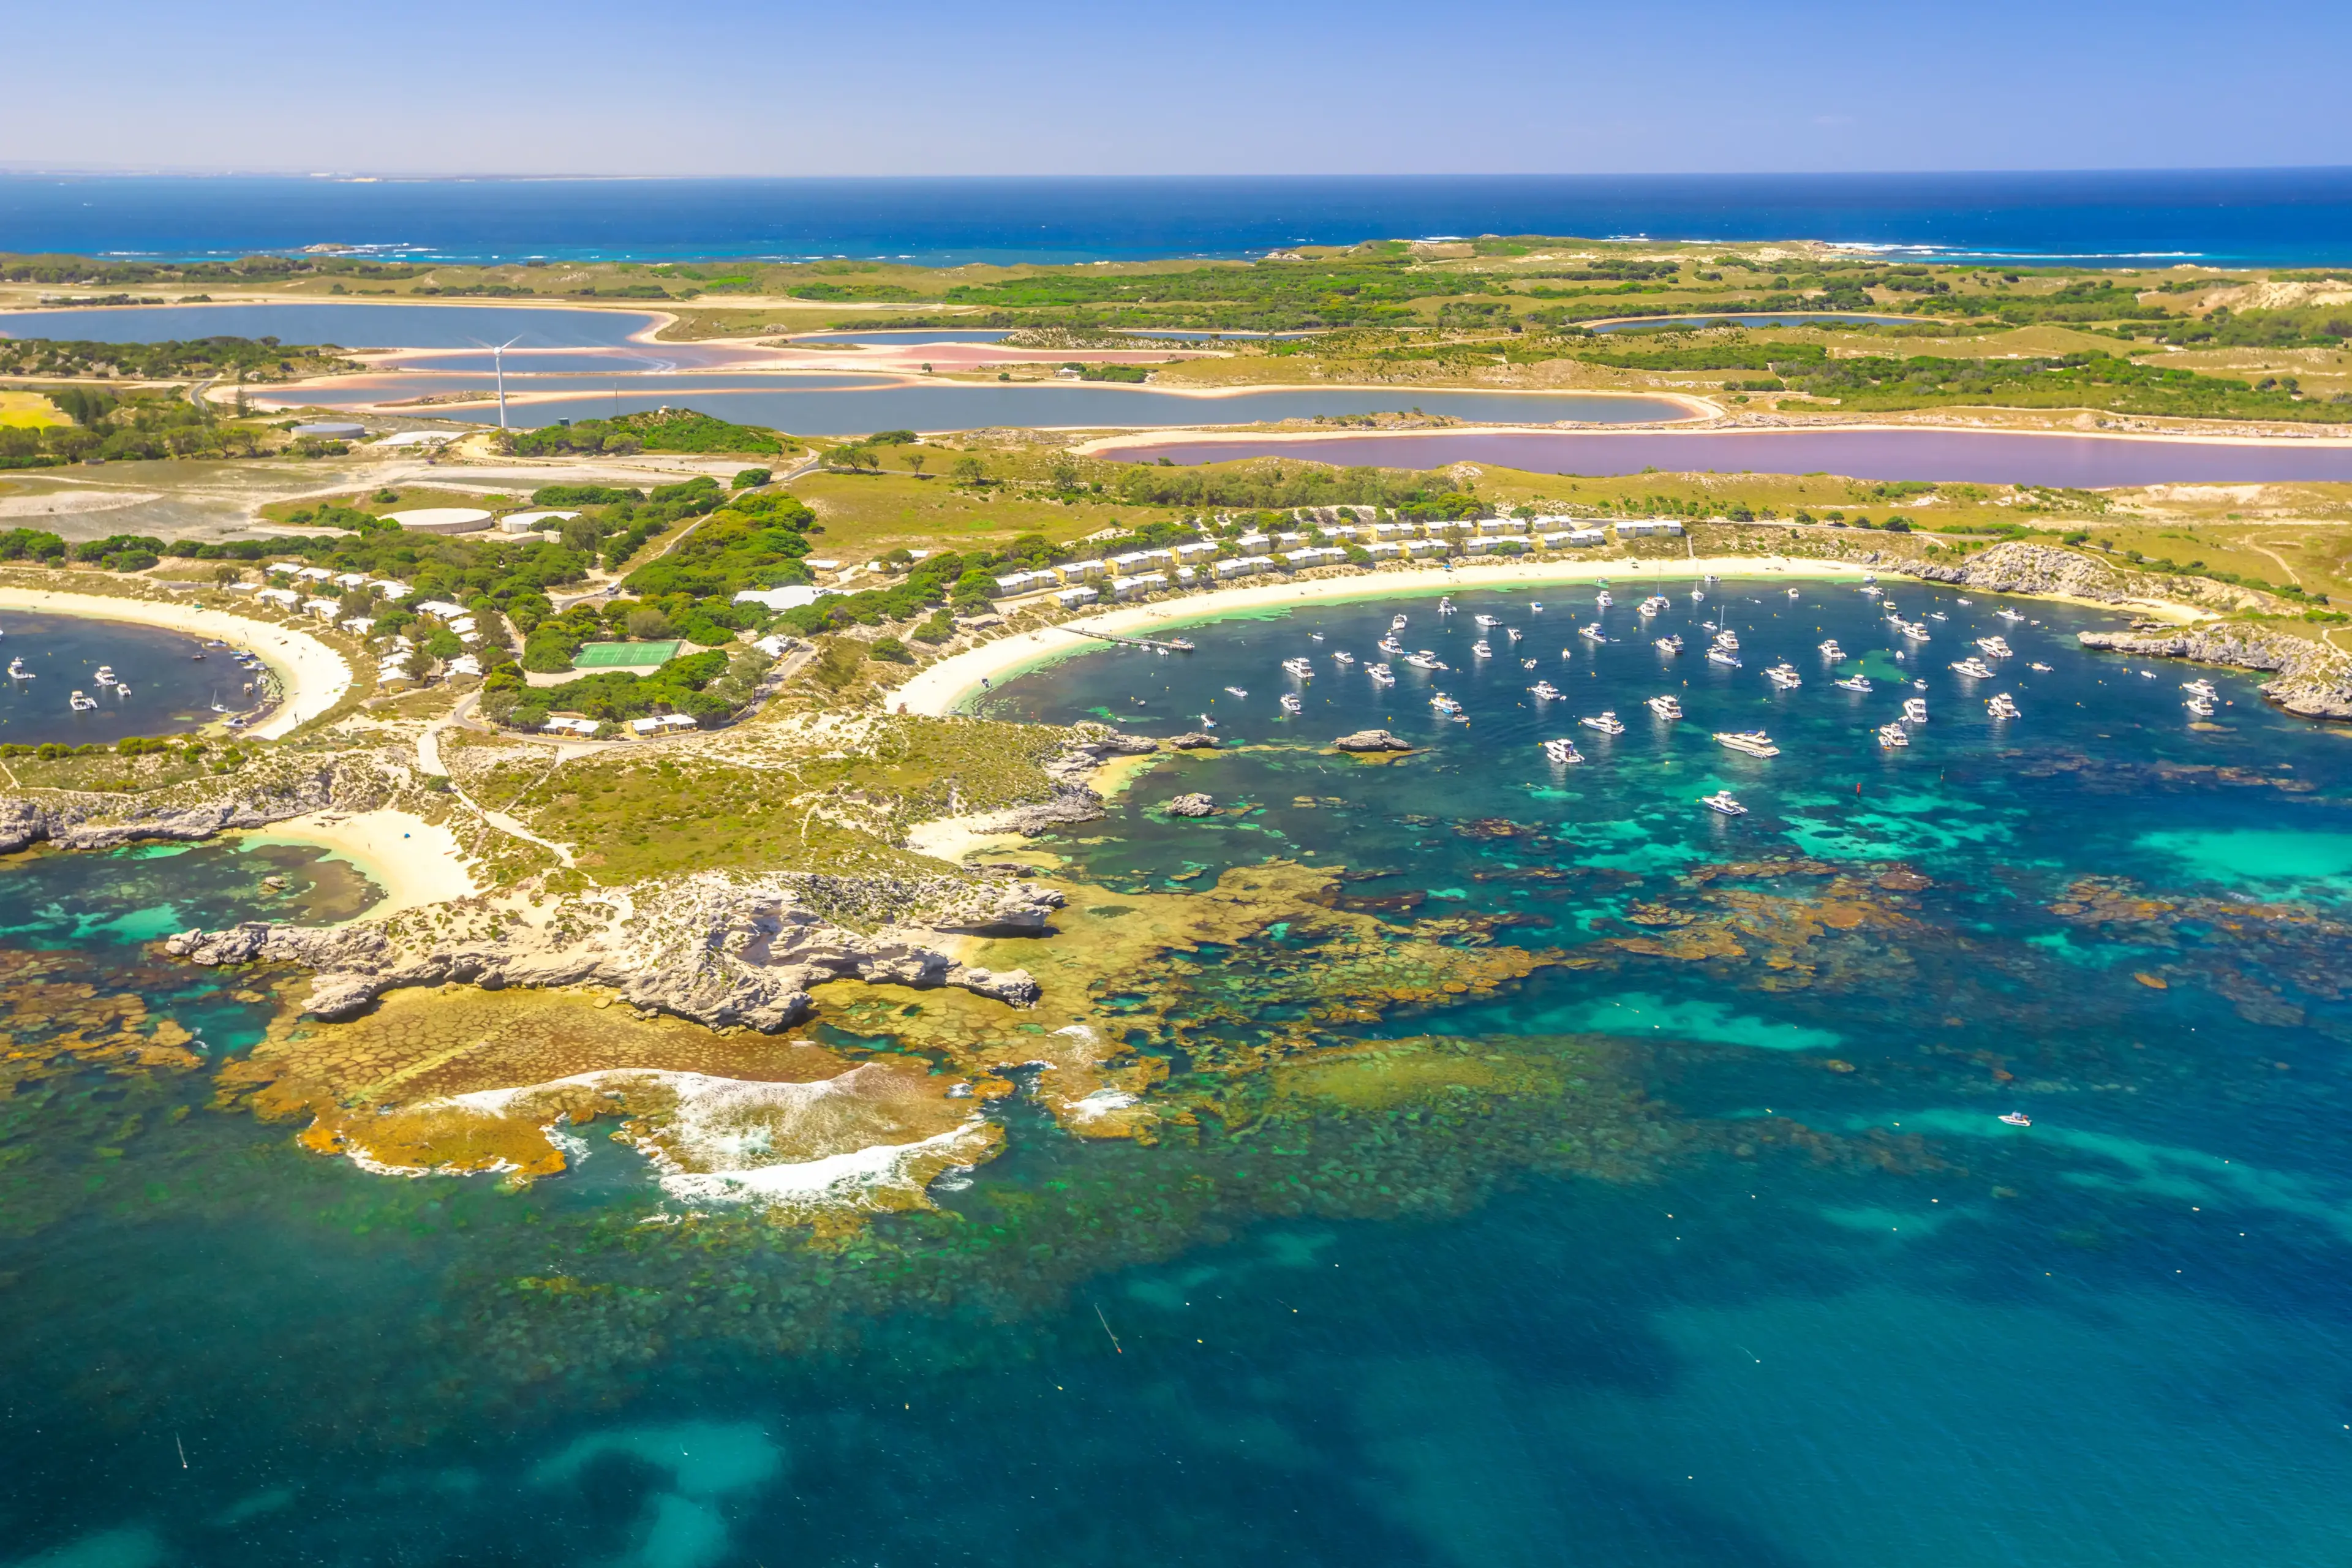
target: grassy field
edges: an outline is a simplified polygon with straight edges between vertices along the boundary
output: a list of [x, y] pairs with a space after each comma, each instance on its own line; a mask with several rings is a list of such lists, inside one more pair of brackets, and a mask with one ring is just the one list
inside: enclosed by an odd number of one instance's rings
[[18, 391], [0, 391], [0, 427], [37, 428], [65, 426], [70, 421], [46, 397], [37, 393]]
[[410, 485], [323, 497], [312, 497], [266, 503], [258, 513], [267, 521], [300, 527], [308, 519], [296, 519], [296, 512], [315, 512], [323, 506], [336, 505], [378, 516], [391, 512], [434, 508], [469, 508], [495, 510], [511, 510], [528, 505], [528, 495], [509, 490], [481, 491], [427, 486]]

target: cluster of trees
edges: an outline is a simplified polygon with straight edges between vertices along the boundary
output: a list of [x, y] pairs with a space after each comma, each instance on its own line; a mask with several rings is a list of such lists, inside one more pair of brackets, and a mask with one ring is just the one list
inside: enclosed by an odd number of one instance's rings
[[1810, 395], [1836, 397], [1850, 407], [1885, 409], [1961, 403], [2033, 407], [2095, 406], [2125, 413], [2168, 416], [2325, 420], [2343, 417], [2341, 408], [2317, 400], [2304, 401], [2284, 383], [2263, 389], [2241, 380], [2143, 363], [2107, 353], [2081, 353], [2060, 357], [2021, 360], [1982, 360], [1917, 356], [1903, 359], [1873, 357], [1832, 359], [1810, 366], [1775, 366]]
[[1203, 510], [1237, 509], [1287, 511], [1302, 508], [1339, 505], [1369, 505], [1386, 508], [1409, 516], [1469, 517], [1476, 512], [1426, 508], [1459, 508], [1465, 500], [1449, 489], [1450, 479], [1444, 475], [1363, 467], [1334, 470], [1324, 465], [1289, 464], [1275, 459], [1241, 468], [1211, 470], [1137, 465], [1125, 468], [1113, 483], [1118, 495], [1128, 502]]
[[44, 427], [0, 426], [0, 469], [58, 466], [93, 459], [116, 460], [198, 457], [252, 457], [278, 446], [275, 433], [257, 424], [219, 421], [210, 407], [199, 407], [180, 397], [161, 395], [113, 394], [72, 386], [49, 395], [75, 424]]
[[177, 262], [118, 260], [55, 254], [0, 254], [0, 280], [47, 284], [112, 285], [181, 282], [268, 280], [304, 275], [360, 277], [393, 281], [416, 276], [421, 268], [406, 263], [381, 263], [355, 258], [325, 256], [255, 256], [235, 260]]
[[1070, 271], [1013, 278], [950, 288], [946, 300], [1004, 310], [1055, 310], [1060, 324], [1105, 328], [1144, 312], [1151, 320], [1218, 330], [1300, 329], [1411, 321], [1413, 300], [1503, 291], [1501, 284], [1486, 277], [1419, 268], [1408, 254], [1357, 254], [1320, 260], [1208, 265], [1184, 271], [1124, 274]]
[[502, 438], [506, 450], [520, 456], [541, 457], [577, 454], [626, 454], [640, 451], [720, 454], [748, 453], [767, 454], [793, 450], [795, 447], [772, 430], [730, 423], [689, 409], [661, 409], [616, 416], [569, 421], [534, 430], [508, 432]]
[[2170, 321], [2148, 330], [2126, 324], [2122, 330], [2128, 336], [2136, 336], [2143, 330], [2161, 342], [2223, 347], [2342, 347], [2352, 335], [2352, 312], [2340, 306], [2254, 310], [2234, 314], [2227, 306], [2217, 308], [2202, 319]]
[[614, 726], [634, 718], [675, 712], [688, 713], [706, 729], [722, 723], [750, 700], [769, 661], [755, 652], [712, 650], [674, 658], [656, 671], [641, 676], [625, 670], [598, 671], [553, 687], [531, 688], [510, 664], [487, 674], [478, 709], [487, 719], [519, 729], [538, 730], [556, 711], [575, 712]]
[[623, 587], [640, 597], [685, 595], [694, 598], [731, 595], [739, 592], [808, 583], [812, 579], [802, 562], [810, 550], [805, 532], [816, 522], [815, 514], [796, 498], [785, 492], [756, 491], [732, 499], [672, 549], [624, 578]]
[[285, 345], [273, 336], [257, 339], [219, 335], [198, 340], [138, 343], [118, 343], [52, 339], [0, 340], [0, 374], [145, 379], [203, 378], [236, 375], [249, 381], [272, 381], [296, 374], [309, 374], [353, 368], [334, 345]]

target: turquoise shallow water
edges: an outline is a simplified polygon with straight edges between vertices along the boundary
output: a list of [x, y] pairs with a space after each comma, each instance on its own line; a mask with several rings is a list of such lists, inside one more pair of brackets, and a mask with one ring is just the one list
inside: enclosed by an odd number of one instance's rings
[[[1850, 586], [1665, 585], [1675, 631], [1728, 614], [1746, 667], [1665, 659], [1639, 637], [1631, 583], [1589, 643], [1592, 591], [1464, 596], [1311, 608], [1195, 628], [1190, 658], [1102, 651], [1006, 684], [998, 710], [1172, 735], [1211, 713], [1234, 751], [1168, 763], [1050, 849], [1114, 888], [1174, 889], [1277, 854], [1347, 868], [1336, 898], [1412, 930], [1465, 916], [1562, 963], [1487, 996], [1328, 1029], [1331, 1042], [1441, 1035], [1489, 1053], [1575, 1039], [1574, 1073], [1625, 1099], [1597, 1128], [1573, 1100], [1533, 1109], [1589, 1155], [1558, 1168], [1476, 1117], [1295, 1124], [1265, 1142], [1203, 1128], [1198, 1147], [1075, 1144], [1015, 1100], [1004, 1155], [919, 1216], [814, 1254], [741, 1219], [647, 1227], [643, 1171], [618, 1152], [523, 1194], [480, 1183], [384, 1181], [292, 1150], [286, 1127], [205, 1110], [208, 1081], [89, 1071], [31, 1082], [0, 1110], [0, 1326], [13, 1356], [0, 1421], [0, 1562], [165, 1563], [1078, 1563], [2334, 1564], [2352, 1523], [2345, 1265], [2352, 1236], [2352, 1164], [2341, 1140], [2346, 946], [2330, 901], [2347, 820], [2344, 740], [2273, 713], [2236, 677], [2211, 727], [2191, 728], [2177, 681], [2071, 646], [2099, 614], [2023, 604], [2036, 627], [1906, 583], [1892, 595], [1936, 634], [1917, 658], [1932, 719], [1900, 752], [1870, 742], [1898, 694], [1837, 691], [1813, 647], [1824, 635], [1896, 668], [1876, 610]], [[171, 1009], [204, 1007], [209, 1046], [231, 1058], [258, 1026], [257, 1006], [139, 953], [160, 904], [208, 922], [330, 896], [300, 864], [269, 894], [249, 858], [207, 849], [9, 865], [6, 944]], [[1441, 722], [1418, 676], [1382, 697], [1337, 665], [1402, 613], [1469, 722]], [[2024, 716], [2000, 727], [1947, 663], [1995, 629], [2018, 649], [2000, 679]], [[1333, 734], [1382, 722], [1429, 749], [1381, 766], [1329, 753]], [[1538, 670], [1468, 653], [1478, 612], [1517, 627]], [[1727, 725], [1768, 727], [1784, 754], [1752, 762], [1706, 740]], [[1296, 721], [1276, 707], [1291, 656], [1318, 666]], [[1554, 771], [1535, 742], [1568, 732], [1589, 760]], [[1640, 699], [1664, 689], [1690, 718], [1653, 728]], [[1193, 789], [1227, 809], [1198, 820], [1159, 809]], [[1752, 811], [1727, 821], [1693, 802], [1727, 785]], [[1408, 1205], [1350, 1191], [1357, 1178], [1411, 1183]], [[1806, 684], [1775, 696], [1759, 672], [1785, 655]], [[1573, 723], [1606, 707], [1629, 722], [1613, 741]], [[1540, 673], [1570, 694], [1546, 710], [1524, 689]]]

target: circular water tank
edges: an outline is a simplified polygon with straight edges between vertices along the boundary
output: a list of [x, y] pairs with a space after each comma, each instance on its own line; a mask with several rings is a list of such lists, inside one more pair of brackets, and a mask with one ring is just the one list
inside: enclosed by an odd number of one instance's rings
[[388, 519], [406, 531], [450, 534], [476, 531], [489, 527], [493, 516], [488, 510], [472, 508], [429, 508], [384, 514]]

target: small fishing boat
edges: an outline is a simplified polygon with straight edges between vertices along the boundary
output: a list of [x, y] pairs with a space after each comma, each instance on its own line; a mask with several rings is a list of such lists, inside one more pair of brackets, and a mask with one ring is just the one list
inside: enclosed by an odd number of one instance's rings
[[1437, 605], [1437, 613], [1443, 616], [1448, 616], [1456, 613], [1456, 607], [1451, 601], [1449, 597], [1442, 596]]
[[1522, 637], [1521, 631], [1515, 627], [1506, 627], [1506, 636], [1512, 644], [1516, 644]]
[[1538, 667], [1537, 659], [1530, 658], [1521, 659], [1522, 668], [1528, 669], [1534, 669]]
[[1928, 722], [1927, 705], [1923, 698], [1912, 697], [1905, 700], [1902, 710], [1903, 721], [1914, 724], [1924, 724]]
[[2030, 1117], [2024, 1112], [2012, 1110], [2000, 1115], [1998, 1119], [2000, 1122], [2016, 1127], [2030, 1127], [2032, 1123]]
[[1879, 727], [1876, 732], [1877, 743], [1883, 748], [1906, 747], [1910, 744], [1908, 733], [1899, 722], [1891, 722]]
[[1246, 699], [1248, 695], [1247, 689], [1235, 686], [1229, 685], [1223, 689], [1228, 693], [1239, 699]]
[[6, 675], [13, 679], [31, 679], [37, 677], [24, 667], [24, 662], [21, 657], [12, 658], [6, 670]]
[[1544, 607], [1542, 601], [1533, 601], [1530, 605], [1530, 613], [1542, 614]]
[[1799, 589], [1792, 587], [1787, 590], [1786, 597], [1792, 599], [1796, 599], [1800, 597], [1801, 594]]
[[1719, 790], [1713, 795], [1700, 798], [1697, 803], [1710, 810], [1727, 816], [1733, 816], [1748, 814], [1748, 809], [1732, 795], [1728, 790]]
[[1318, 632], [1310, 634], [1311, 639], [1318, 642], [1326, 639], [1324, 634]]
[[1612, 710], [1605, 710], [1600, 714], [1581, 718], [1579, 722], [1584, 727], [1607, 735], [1615, 736], [1624, 734], [1625, 727]]
[[1742, 731], [1717, 731], [1713, 737], [1719, 744], [1744, 754], [1759, 758], [1769, 758], [1780, 754], [1780, 748], [1770, 741], [1765, 731], [1757, 730]]
[[1452, 717], [1461, 716], [1464, 710], [1460, 703], [1447, 695], [1441, 693], [1431, 697], [1429, 706], [1442, 715]]
[[1580, 628], [1580, 635], [1595, 643], [1605, 643], [1611, 640], [1605, 635], [1597, 622]]
[[[1997, 613], [1999, 618], [2013, 622], [2021, 621], [2025, 619], [2021, 613], [2016, 611], [2012, 608], [2004, 607]], [[1963, 605], [1969, 602], [1966, 600], [1959, 600]]]
[[1217, 721], [1204, 712], [1198, 716], [1198, 721], [1202, 729], [1213, 729], [1217, 727]]
[[1408, 618], [1405, 615], [1400, 614], [1392, 617], [1391, 631], [1402, 630], [1408, 623]]
[[1562, 764], [1581, 763], [1583, 759], [1571, 741], [1561, 738], [1549, 740], [1543, 742], [1543, 749], [1547, 756], [1552, 763]]
[[1947, 621], [1949, 617], [1943, 612], [1930, 612], [1928, 618], [1938, 621]]
[[2052, 667], [2039, 662], [2031, 663], [2029, 668], [2035, 672], [2045, 673], [2052, 672]]
[[1597, 594], [1595, 603], [1597, 608], [1605, 610], [1614, 603], [1612, 595], [1605, 587]]
[[1685, 716], [1676, 698], [1668, 694], [1651, 697], [1645, 700], [1645, 705], [1657, 718], [1666, 721], [1677, 721]]

